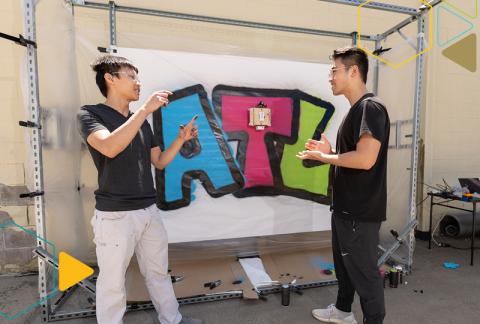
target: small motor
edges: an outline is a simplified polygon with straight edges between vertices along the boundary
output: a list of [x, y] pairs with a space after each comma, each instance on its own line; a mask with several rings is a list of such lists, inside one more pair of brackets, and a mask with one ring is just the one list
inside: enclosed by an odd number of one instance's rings
[[249, 126], [252, 126], [256, 128], [256, 130], [264, 130], [266, 126], [267, 127], [271, 127], [271, 111], [261, 100], [258, 105], [255, 107], [249, 108]]

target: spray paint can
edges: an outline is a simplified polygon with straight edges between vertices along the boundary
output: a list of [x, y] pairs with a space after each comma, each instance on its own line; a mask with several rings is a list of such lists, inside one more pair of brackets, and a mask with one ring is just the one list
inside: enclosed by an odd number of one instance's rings
[[394, 268], [390, 270], [389, 275], [389, 286], [392, 288], [396, 288], [398, 287], [399, 279], [399, 272], [397, 271], [398, 270]]
[[385, 269], [381, 268], [379, 268], [379, 275], [383, 282], [383, 288], [385, 288], [386, 281], [387, 277], [387, 273], [386, 273]]
[[283, 284], [281, 287], [281, 302], [283, 306], [289, 306], [290, 300], [290, 285], [288, 284]]
[[404, 275], [403, 267], [399, 265], [395, 267], [397, 271], [398, 273], [399, 271], [399, 283], [402, 284], [403, 284], [403, 273]]

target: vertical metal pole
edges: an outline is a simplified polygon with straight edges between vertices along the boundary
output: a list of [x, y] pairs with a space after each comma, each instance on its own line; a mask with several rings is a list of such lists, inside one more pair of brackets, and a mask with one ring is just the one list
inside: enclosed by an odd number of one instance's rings
[[470, 265], [473, 266], [474, 264], [474, 252], [475, 246], [474, 248], [475, 237], [476, 227], [475, 223], [476, 219], [476, 202], [473, 202], [472, 219], [472, 228], [471, 247], [471, 261]]
[[434, 196], [432, 195], [434, 194], [430, 195], [430, 205], [429, 222], [429, 242], [428, 249], [431, 249], [431, 245], [433, 236], [432, 231], [432, 226], [433, 208], [434, 204], [433, 202]]
[[116, 32], [116, 6], [114, 2], [115, 1], [110, 1], [109, 4], [109, 17], [110, 37], [110, 46], [115, 46], [117, 45]]
[[358, 39], [357, 41], [358, 36], [358, 32], [353, 32], [351, 33], [352, 39], [352, 46], [357, 46], [357, 45]]
[[[415, 96], [414, 102], [413, 125], [413, 136], [411, 166], [411, 178], [410, 207], [410, 216], [409, 221], [416, 218], [416, 213], [417, 179], [418, 169], [419, 147], [420, 119], [422, 94], [423, 79], [422, 79], [424, 67], [424, 55], [422, 54], [417, 57], [416, 62]], [[409, 238], [408, 267], [411, 267], [413, 262], [414, 236], [414, 231], [412, 231]], [[420, 35], [424, 35], [425, 29], [425, 18], [423, 13], [418, 20], [418, 32]], [[418, 37], [417, 46], [419, 52], [424, 51], [424, 41], [422, 37]]]
[[401, 148], [401, 137], [402, 131], [401, 133], [402, 124], [399, 120], [395, 122], [395, 147], [397, 150]]
[[[377, 59], [375, 59], [374, 68], [373, 90], [373, 92], [377, 97], [378, 95], [378, 91], [379, 75], [379, 71], [380, 61]], [[380, 47], [380, 40], [376, 39], [375, 42], [375, 49], [379, 49]]]
[[[36, 49], [31, 45], [27, 45], [27, 64], [28, 86], [28, 102], [29, 120], [38, 125], [41, 123], [41, 112], [39, 103], [38, 82], [38, 70]], [[43, 191], [44, 182], [43, 177], [42, 144], [41, 137], [41, 133], [39, 129], [33, 128], [31, 136], [31, 143], [33, 155], [33, 161], [34, 191]], [[41, 317], [44, 322], [48, 321], [48, 317], [50, 313], [50, 305], [47, 296], [47, 292], [48, 288], [46, 263], [40, 258], [38, 258], [39, 278], [39, 290], [40, 300], [44, 300], [41, 304]], [[35, 0], [24, 0], [24, 19], [25, 37], [30, 40], [36, 41], [35, 18]], [[46, 238], [45, 221], [45, 213], [44, 200], [43, 196], [34, 196], [34, 211], [37, 235], [43, 238]], [[46, 250], [47, 248], [44, 241], [37, 239], [37, 246]]]

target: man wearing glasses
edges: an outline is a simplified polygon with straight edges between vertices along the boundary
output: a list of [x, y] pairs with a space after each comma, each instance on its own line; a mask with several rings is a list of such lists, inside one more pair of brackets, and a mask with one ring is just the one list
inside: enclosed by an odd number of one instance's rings
[[385, 105], [367, 91], [368, 58], [365, 52], [355, 46], [335, 50], [332, 56], [333, 64], [329, 77], [333, 95], [343, 95], [349, 100], [351, 107], [338, 130], [335, 151], [323, 133], [320, 140], [308, 140], [305, 146], [306, 150], [298, 153], [298, 158], [316, 160], [332, 165], [330, 179], [332, 191], [332, 245], [335, 269], [338, 282], [338, 293], [336, 302], [325, 309], [314, 309], [311, 314], [318, 320], [330, 323], [350, 324], [357, 323], [351, 309], [355, 292], [359, 295], [364, 318], [362, 323], [373, 324], [383, 323], [385, 312], [383, 285], [377, 265], [377, 248], [381, 223], [386, 219], [387, 156], [390, 130], [390, 121]]
[[81, 135], [86, 143], [98, 172], [98, 188], [95, 192], [96, 204], [92, 221], [98, 266], [100, 271], [96, 285], [96, 313], [98, 324], [120, 324], [126, 309], [125, 273], [131, 259], [135, 253], [153, 304], [157, 312], [161, 324], [176, 324], [180, 323], [201, 324], [201, 320], [182, 318], [168, 272], [168, 241], [159, 210], [156, 206], [156, 196], [151, 169], [152, 164], [159, 169], [163, 169], [171, 162], [182, 146], [184, 142], [197, 136], [197, 129], [194, 125], [194, 117], [186, 126], [180, 127], [179, 134], [169, 148], [162, 152], [146, 119], [149, 114], [168, 104], [168, 96], [173, 93], [166, 90], [154, 92], [134, 114], [129, 109], [130, 102], [139, 100], [141, 84], [137, 76], [138, 70], [130, 61], [122, 57], [106, 55], [97, 59], [92, 65], [99, 90], [106, 99], [104, 103], [83, 106], [77, 114], [78, 127]]

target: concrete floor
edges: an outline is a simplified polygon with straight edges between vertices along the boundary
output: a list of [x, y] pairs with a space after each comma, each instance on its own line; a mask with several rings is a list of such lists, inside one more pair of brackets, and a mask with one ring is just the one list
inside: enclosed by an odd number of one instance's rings
[[[435, 248], [428, 251], [426, 242], [417, 241], [413, 272], [407, 279], [408, 284], [395, 289], [385, 288], [387, 316], [385, 320], [386, 324], [397, 324], [433, 323], [437, 324], [458, 323], [480, 323], [480, 252], [476, 254], [474, 267], [469, 265], [470, 251], [447, 248]], [[320, 323], [311, 316], [311, 309], [326, 306], [335, 300], [337, 286], [330, 286], [305, 290], [302, 296], [293, 294], [289, 307], [281, 306], [279, 295], [270, 295], [267, 301], [248, 301], [238, 299], [182, 306], [181, 311], [184, 315], [204, 319], [205, 323], [211, 324], [230, 323], [282, 324], [305, 323]], [[36, 278], [32, 276], [18, 278], [6, 277], [0, 278], [0, 311], [8, 309], [17, 309], [16, 304], [35, 301], [36, 291]], [[130, 312], [125, 315], [124, 323], [158, 324], [154, 310]], [[14, 320], [0, 319], [0, 323], [18, 324], [23, 323], [40, 323], [40, 311], [38, 308]], [[96, 323], [94, 318], [61, 321], [61, 323], [76, 324]], [[71, 301], [72, 305], [64, 305], [67, 309], [77, 304], [84, 304], [85, 296], [76, 296]], [[453, 270], [444, 269], [442, 265], [447, 261], [460, 264], [460, 268]], [[357, 297], [353, 309], [358, 321], [362, 318], [360, 306]], [[469, 246], [467, 241], [458, 241], [456, 245]]]

